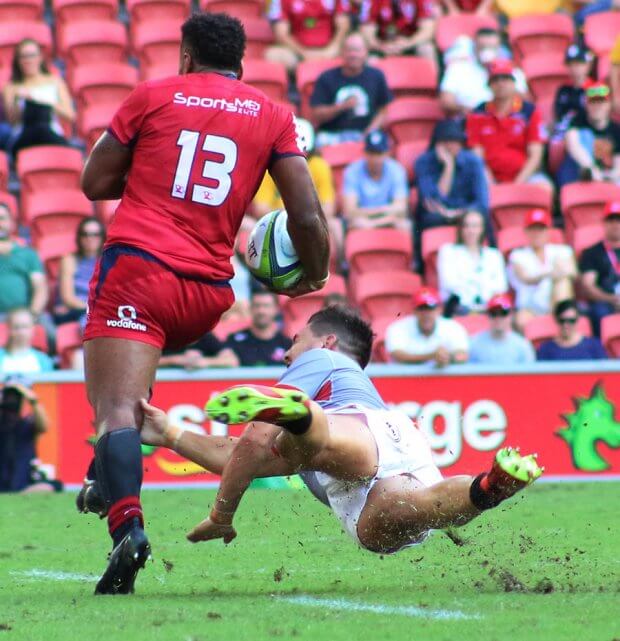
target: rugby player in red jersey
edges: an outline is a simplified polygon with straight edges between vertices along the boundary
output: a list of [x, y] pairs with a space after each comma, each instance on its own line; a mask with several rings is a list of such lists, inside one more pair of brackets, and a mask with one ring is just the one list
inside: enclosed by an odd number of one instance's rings
[[[88, 158], [82, 176], [82, 190], [92, 200], [122, 198], [108, 231], [105, 248], [91, 281], [84, 341], [86, 386], [98, 433], [94, 460], [89, 469], [90, 489], [104, 500], [97, 512], [107, 515], [113, 547], [106, 570], [96, 586], [95, 594], [133, 593], [135, 577], [150, 555], [140, 500], [142, 472], [139, 426], [143, 420], [140, 399], [149, 396], [162, 348], [188, 345], [213, 328], [234, 298], [228, 282], [233, 274], [230, 259], [241, 219], [268, 169], [281, 194], [288, 213], [288, 229], [304, 270], [304, 280], [287, 294], [294, 296], [321, 288], [327, 279], [329, 244], [326, 223], [297, 136], [292, 112], [268, 99], [263, 93], [241, 82], [245, 36], [241, 22], [224, 14], [195, 14], [182, 25], [179, 76], [139, 84], [121, 106]], [[88, 496], [82, 492], [77, 506], [88, 511]]]

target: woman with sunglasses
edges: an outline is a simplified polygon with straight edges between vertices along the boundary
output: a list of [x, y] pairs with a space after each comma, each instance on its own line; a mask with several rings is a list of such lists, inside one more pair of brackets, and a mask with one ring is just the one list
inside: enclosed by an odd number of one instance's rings
[[598, 338], [584, 336], [578, 329], [579, 313], [577, 303], [573, 298], [558, 302], [554, 309], [554, 318], [558, 326], [559, 332], [555, 338], [544, 343], [539, 348], [537, 354], [537, 361], [553, 361], [594, 360], [607, 359], [608, 357], [602, 344]]

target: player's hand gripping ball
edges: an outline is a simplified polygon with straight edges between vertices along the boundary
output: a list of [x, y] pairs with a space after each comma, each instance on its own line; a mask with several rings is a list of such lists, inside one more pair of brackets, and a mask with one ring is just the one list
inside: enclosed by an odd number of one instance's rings
[[303, 270], [287, 230], [287, 213], [283, 208], [264, 215], [255, 225], [249, 238], [246, 253], [246, 262], [251, 273], [271, 290], [275, 292], [283, 292], [293, 287], [300, 282], [304, 274]]

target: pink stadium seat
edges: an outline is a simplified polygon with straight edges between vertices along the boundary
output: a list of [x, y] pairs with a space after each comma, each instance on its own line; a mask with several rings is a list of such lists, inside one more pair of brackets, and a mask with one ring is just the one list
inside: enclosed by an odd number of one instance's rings
[[139, 24], [149, 21], [155, 21], [170, 20], [177, 24], [185, 20], [190, 14], [190, 0], [127, 0], [127, 7], [130, 17], [130, 23], [133, 28]]
[[109, 125], [118, 105], [107, 103], [109, 104], [97, 105], [81, 108], [78, 112], [77, 129], [79, 134], [86, 142], [87, 152], [91, 151], [92, 147]]
[[386, 228], [368, 230], [362, 229], [349, 231], [345, 239], [345, 255], [351, 269], [352, 275], [357, 275], [372, 271], [391, 270], [410, 270], [413, 252], [411, 235], [407, 232], [400, 230]]
[[234, 319], [220, 321], [213, 330], [213, 333], [222, 343], [230, 334], [247, 329], [250, 323], [248, 319], [244, 319], [232, 318]]
[[599, 224], [581, 225], [573, 230], [573, 240], [572, 245], [576, 256], [579, 258], [584, 250], [603, 240], [603, 227], [600, 221]]
[[284, 65], [259, 59], [252, 59], [244, 58], [243, 65], [243, 81], [264, 92], [273, 100], [278, 101], [286, 101], [288, 92], [288, 79], [286, 69]]
[[41, 47], [45, 58], [50, 60], [52, 53], [52, 35], [49, 27], [45, 22], [31, 21], [8, 21], [2, 23], [2, 28], [0, 28], [0, 67], [6, 67], [10, 68], [15, 46], [25, 38], [30, 38], [36, 40]]
[[482, 16], [474, 14], [462, 13], [454, 15], [446, 15], [439, 18], [437, 22], [435, 38], [438, 48], [443, 52], [447, 50], [455, 41], [460, 36], [467, 36], [472, 38], [479, 29], [484, 28], [488, 28], [499, 29], [497, 19], [491, 16]]
[[44, 4], [43, 0], [0, 0], [0, 24], [10, 21], [16, 20], [29, 21], [40, 21], [43, 17]]
[[128, 96], [138, 81], [138, 74], [136, 69], [128, 64], [118, 63], [101, 63], [78, 66], [73, 72], [71, 87], [80, 108], [93, 106], [112, 105], [116, 107]]
[[437, 257], [440, 247], [448, 243], [454, 243], [456, 240], [456, 227], [452, 226], [441, 226], [424, 230], [421, 237], [421, 245], [422, 259], [424, 266], [424, 280], [426, 285], [436, 288], [438, 283], [437, 266]]
[[430, 140], [435, 124], [445, 116], [438, 100], [427, 98], [398, 98], [387, 106], [385, 127], [397, 144], [413, 141]]
[[[558, 327], [552, 315], [543, 315], [532, 318], [526, 325], [524, 331], [524, 336], [533, 344], [536, 349], [544, 342], [553, 338], [558, 335]], [[577, 325], [578, 331], [585, 336], [591, 336], [591, 329], [589, 321], [586, 317], [580, 316]]]
[[58, 326], [56, 336], [56, 350], [60, 358], [60, 364], [62, 369], [66, 369], [71, 368], [74, 352], [82, 347], [82, 331], [79, 322], [71, 322]]
[[95, 201], [95, 209], [96, 215], [103, 224], [107, 227], [111, 221], [112, 218], [120, 201], [121, 200], [108, 200], [104, 201]]
[[428, 149], [429, 145], [429, 141], [425, 140], [417, 140], [402, 143], [397, 145], [395, 151], [394, 158], [404, 166], [407, 172], [409, 183], [412, 184], [415, 178], [414, 165], [418, 157]]
[[465, 328], [469, 336], [473, 336], [489, 329], [489, 320], [487, 314], [471, 314], [464, 316], [455, 316], [454, 319], [456, 321]]
[[201, 7], [204, 11], [215, 13], [220, 12], [225, 12], [237, 18], [260, 17], [265, 7], [265, 3], [258, 0], [202, 0]]
[[421, 279], [419, 275], [406, 270], [387, 270], [385, 271], [372, 271], [361, 274], [356, 278], [355, 293], [355, 300], [364, 316], [374, 323], [375, 319], [387, 317], [394, 321], [412, 313], [413, 309], [412, 295], [421, 287]]
[[57, 282], [59, 277], [60, 261], [63, 256], [70, 254], [76, 251], [75, 231], [69, 231], [67, 232], [60, 232], [44, 236], [37, 239], [36, 249], [42, 262], [44, 263], [48, 276], [51, 282]]
[[363, 156], [363, 152], [364, 146], [363, 142], [347, 142], [345, 143], [325, 146], [321, 148], [321, 155], [331, 168], [337, 195], [340, 197], [342, 189], [344, 171], [349, 164], [359, 159]]
[[620, 358], [620, 314], [616, 313], [602, 318], [601, 323], [601, 340], [609, 356], [613, 358]]
[[264, 57], [265, 52], [274, 42], [273, 32], [269, 21], [263, 17], [247, 17], [242, 20], [246, 34], [246, 47], [245, 56], [248, 58], [260, 58]]
[[427, 97], [432, 98], [437, 95], [437, 70], [435, 64], [426, 58], [407, 56], [393, 56], [377, 60], [373, 64], [385, 74], [388, 85], [395, 97]]
[[564, 218], [567, 237], [572, 244], [575, 228], [587, 225], [600, 223], [604, 206], [607, 202], [620, 199], [620, 187], [609, 183], [584, 182], [582, 183], [571, 183], [564, 186], [560, 193], [560, 204]]
[[17, 157], [17, 174], [21, 182], [22, 196], [41, 190], [59, 189], [80, 189], [80, 177], [84, 162], [81, 153], [78, 149], [61, 146], [36, 146], [21, 150]]
[[562, 84], [570, 84], [570, 79], [568, 71], [563, 59], [555, 53], [542, 53], [530, 55], [524, 58], [521, 66], [527, 78], [530, 89], [535, 99], [538, 107], [541, 100], [553, 100], [557, 90]]
[[526, 212], [534, 208], [541, 208], [550, 211], [552, 207], [552, 196], [551, 192], [537, 185], [510, 183], [490, 184], [490, 203], [493, 222], [498, 229], [521, 226]]
[[52, 0], [52, 5], [57, 31], [69, 23], [83, 21], [89, 21], [93, 20], [97, 21], [104, 20], [112, 21], [116, 20], [118, 13], [118, 2], [115, 0]]
[[140, 74], [140, 81], [146, 81], [164, 78], [177, 75], [179, 66], [178, 61], [168, 60], [162, 63], [147, 64], [141, 65], [139, 70]]
[[[497, 244], [498, 248], [506, 259], [512, 250], [519, 247], [523, 247], [527, 245], [527, 237], [524, 229], [522, 226], [500, 229], [497, 233]], [[562, 230], [554, 227], [550, 229], [549, 242], [556, 244], [564, 244], [566, 241]]]
[[8, 155], [4, 152], [0, 150], [0, 191], [6, 191], [8, 187], [9, 170]]
[[554, 13], [556, 14], [535, 15], [516, 17], [511, 20], [508, 26], [509, 39], [516, 56], [521, 59], [533, 54], [544, 53], [550, 54], [554, 51], [561, 59], [567, 47], [573, 40], [575, 36], [573, 22], [567, 14]]
[[584, 24], [584, 35], [587, 46], [594, 51], [597, 55], [602, 56], [609, 53], [620, 33], [620, 12], [616, 11], [610, 11], [593, 14], [587, 17]]
[[317, 79], [324, 71], [338, 66], [342, 63], [340, 59], [335, 58], [333, 59], [324, 59], [301, 61], [297, 67], [296, 74], [296, 82], [301, 98], [301, 115], [305, 118], [310, 119], [310, 108], [309, 103], [312, 92]]
[[101, 64], [101, 60], [106, 63], [125, 63], [128, 51], [128, 40], [125, 28], [120, 22], [107, 20], [84, 20], [76, 22], [70, 22], [57, 30], [57, 39], [60, 56], [64, 58], [67, 65], [71, 69], [69, 83], [73, 78], [73, 71], [75, 67], [83, 65]]
[[131, 40], [132, 48], [139, 60], [140, 66], [169, 63], [179, 63], [180, 27], [182, 20], [174, 19], [166, 20], [150, 20], [134, 25], [131, 30]]
[[[32, 344], [34, 348], [46, 353], [48, 352], [49, 347], [45, 330], [43, 326], [36, 324], [34, 330], [34, 335]], [[0, 346], [5, 346], [8, 339], [8, 330], [6, 322], [2, 322], [0, 325]]]

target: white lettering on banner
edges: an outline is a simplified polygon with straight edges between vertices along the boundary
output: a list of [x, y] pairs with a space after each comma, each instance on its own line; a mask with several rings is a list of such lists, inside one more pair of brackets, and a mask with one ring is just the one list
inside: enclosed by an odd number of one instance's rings
[[228, 425], [211, 420], [211, 427], [208, 432], [202, 425], [207, 419], [203, 410], [197, 406], [189, 404], [178, 404], [170, 407], [167, 413], [170, 423], [184, 430], [188, 430], [198, 434], [204, 435], [208, 433], [215, 436], [228, 436]]
[[214, 109], [231, 113], [256, 117], [258, 116], [261, 109], [261, 104], [256, 101], [249, 99], [242, 100], [236, 97], [233, 101], [229, 101], [223, 98], [217, 98], [193, 96], [187, 96], [180, 92], [176, 92], [172, 103], [189, 107], [198, 107], [209, 109]]
[[463, 413], [461, 403], [436, 400], [423, 405], [413, 401], [408, 401], [388, 405], [405, 413], [411, 418], [416, 420], [419, 428], [427, 437], [432, 448], [435, 462], [440, 467], [446, 467], [458, 461], [462, 453], [464, 443], [478, 451], [491, 451], [499, 447], [506, 439], [507, 418], [503, 408], [496, 402], [486, 399], [482, 399], [470, 404]]

